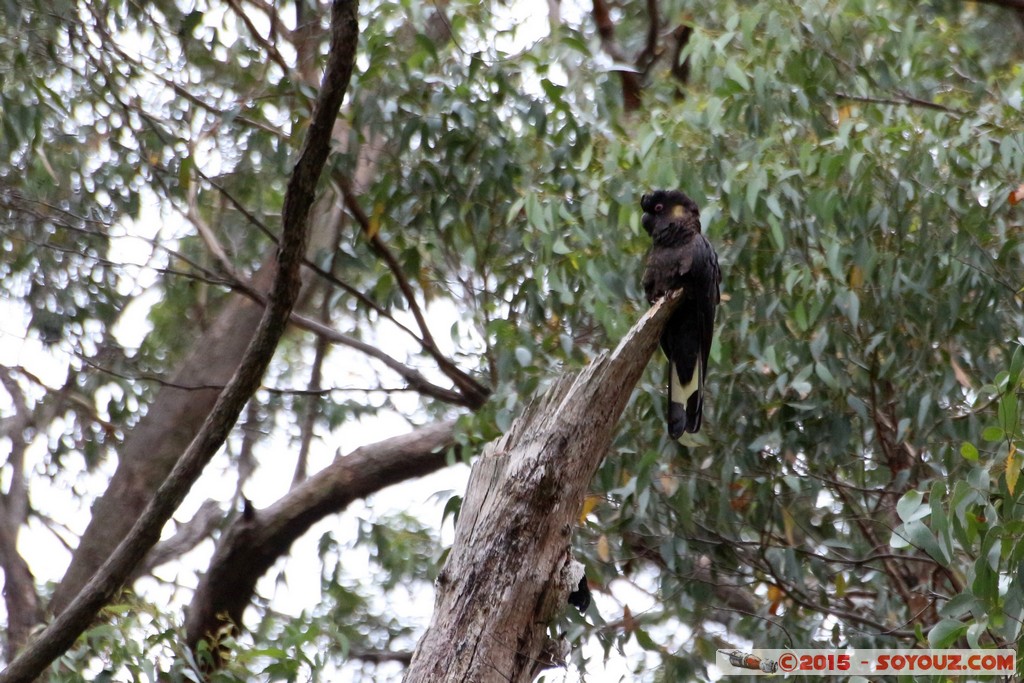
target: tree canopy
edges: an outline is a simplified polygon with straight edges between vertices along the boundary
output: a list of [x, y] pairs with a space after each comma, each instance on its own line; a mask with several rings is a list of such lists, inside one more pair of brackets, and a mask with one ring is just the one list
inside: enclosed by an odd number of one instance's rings
[[[670, 443], [664, 427], [664, 368], [658, 355], [640, 382], [584, 500], [572, 541], [597, 602], [583, 615], [562, 618], [575, 667], [599, 669], [601, 648], [647, 680], [707, 680], [718, 647], [991, 647], [1016, 645], [1024, 616], [1021, 395], [1024, 387], [1024, 210], [1013, 193], [1024, 181], [1024, 5], [1014, 2], [816, 0], [801, 2], [595, 0], [591, 3], [417, 2], [360, 2], [355, 68], [316, 189], [298, 304], [266, 375], [194, 496], [211, 500], [167, 529], [134, 576], [157, 576], [162, 587], [122, 593], [43, 678], [60, 682], [103, 671], [114, 680], [156, 680], [158, 669], [178, 680], [334, 680], [330, 672], [397, 678], [424, 626], [402, 619], [403, 596], [428, 594], [444, 560], [440, 517], [342, 515], [311, 558], [292, 551], [312, 525], [383, 489], [477, 456], [557, 377], [613, 347], [647, 307], [639, 282], [649, 239], [639, 225], [639, 196], [653, 188], [679, 188], [695, 199], [723, 269], [722, 298], [709, 370], [702, 446]], [[308, 132], [330, 50], [330, 3], [247, 0], [135, 3], [68, 2], [5, 4], [0, 16], [0, 244], [2, 249], [0, 554], [6, 616], [5, 663], [71, 601], [124, 537], [194, 437], [237, 367], [265, 309], [284, 232], [286, 191]], [[318, 564], [322, 598], [291, 617], [256, 585], [278, 562]], [[246, 484], [283, 462], [292, 480], [274, 503], [252, 506]], [[42, 566], [30, 550], [38, 537], [67, 546], [67, 554]], [[444, 492], [443, 517], [457, 520], [462, 492]], [[619, 589], [625, 584], [651, 596], [641, 610]]]

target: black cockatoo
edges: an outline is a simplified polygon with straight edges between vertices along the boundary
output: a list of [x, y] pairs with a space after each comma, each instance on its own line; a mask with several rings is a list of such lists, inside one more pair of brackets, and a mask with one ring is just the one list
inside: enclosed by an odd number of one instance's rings
[[654, 240], [643, 277], [643, 285], [648, 302], [652, 304], [671, 290], [683, 289], [682, 299], [664, 328], [660, 342], [668, 361], [668, 430], [672, 439], [677, 439], [685, 433], [698, 433], [702, 420], [703, 395], [708, 357], [712, 341], [716, 307], [719, 303], [721, 275], [715, 250], [701, 231], [699, 210], [695, 202], [682, 192], [659, 190], [641, 197], [642, 225]]

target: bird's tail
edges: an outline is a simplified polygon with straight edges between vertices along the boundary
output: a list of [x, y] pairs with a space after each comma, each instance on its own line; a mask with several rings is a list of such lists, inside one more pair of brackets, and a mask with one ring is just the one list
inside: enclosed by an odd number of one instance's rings
[[[703, 390], [704, 381], [699, 349], [691, 369], [688, 373], [673, 360], [669, 359], [669, 389], [668, 424], [670, 437], [675, 441], [685, 433], [698, 433], [702, 422]], [[679, 375], [682, 369], [684, 376]]]

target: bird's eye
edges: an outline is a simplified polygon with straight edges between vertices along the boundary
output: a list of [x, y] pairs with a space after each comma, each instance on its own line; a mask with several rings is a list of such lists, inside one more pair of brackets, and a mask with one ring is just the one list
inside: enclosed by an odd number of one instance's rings
[[660, 213], [664, 210], [664, 205], [660, 203], [659, 203], [655, 205], [654, 210], [655, 213]]

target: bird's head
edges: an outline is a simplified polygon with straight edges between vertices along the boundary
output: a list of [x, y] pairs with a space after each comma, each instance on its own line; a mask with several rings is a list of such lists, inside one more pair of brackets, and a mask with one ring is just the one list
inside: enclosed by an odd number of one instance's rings
[[644, 194], [641, 199], [641, 207], [643, 211], [642, 224], [647, 233], [651, 235], [656, 243], [669, 243], [677, 241], [684, 241], [701, 230], [699, 211], [697, 204], [684, 193], [676, 190], [658, 190], [648, 194]]

